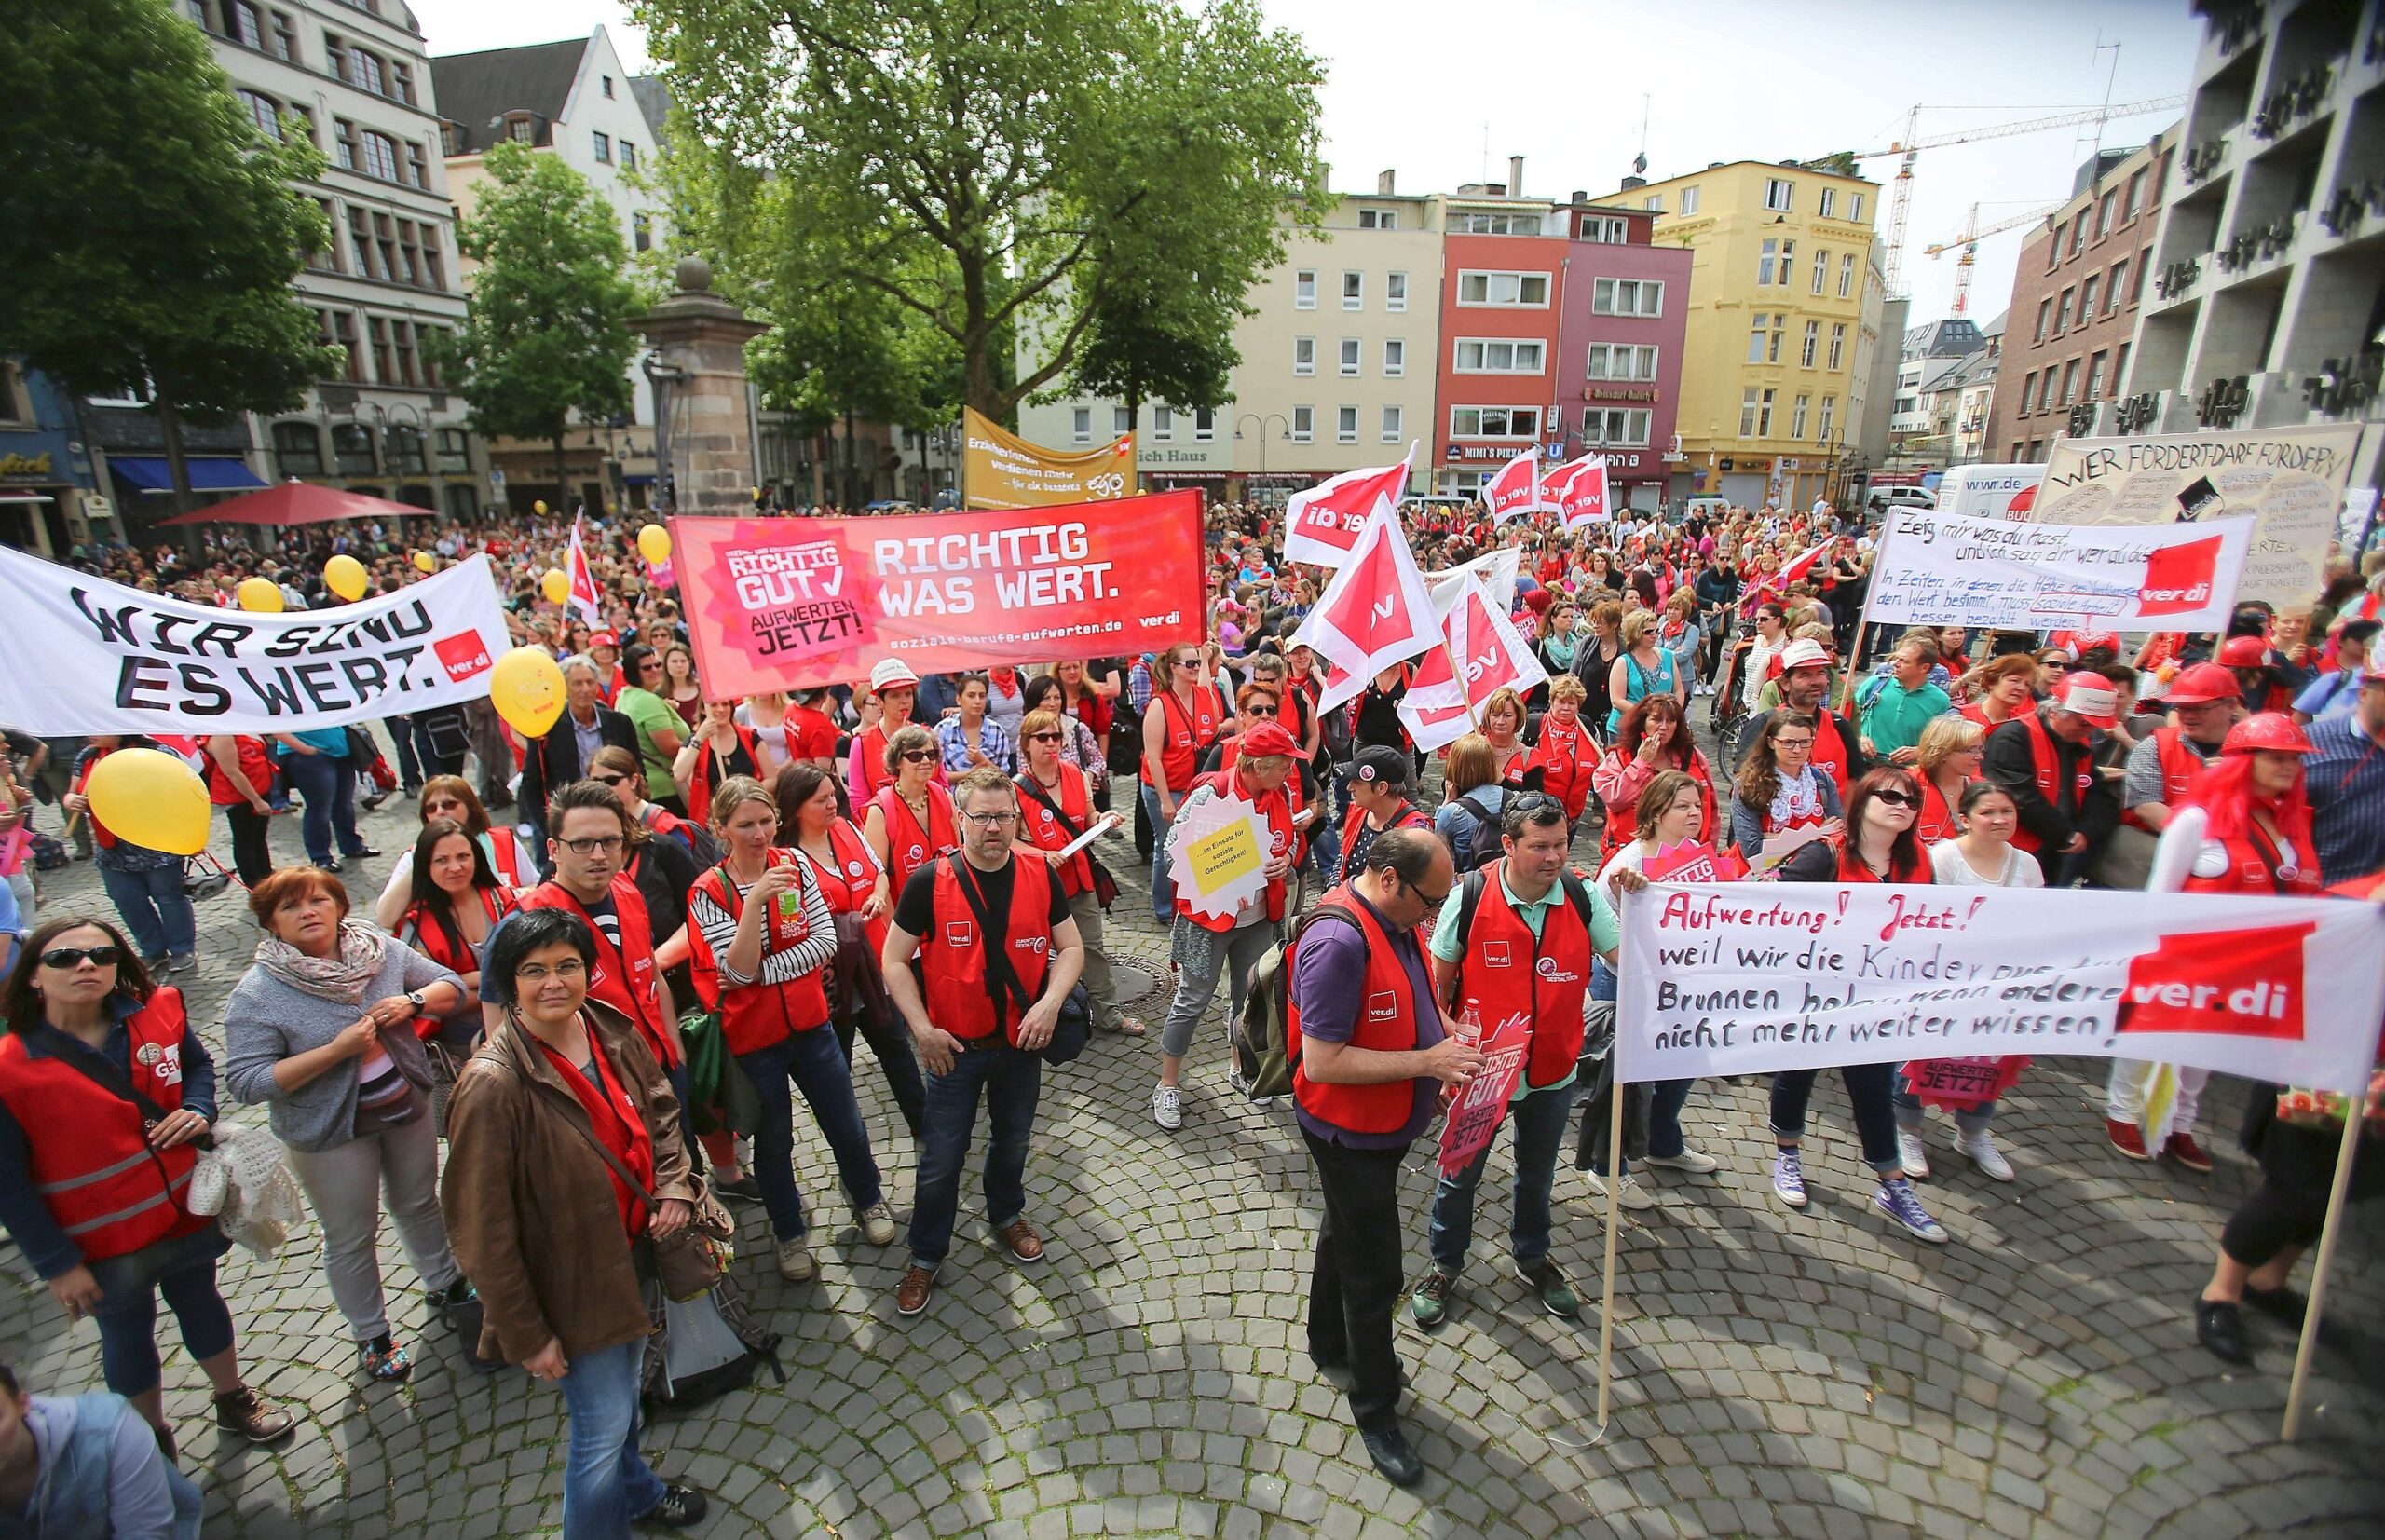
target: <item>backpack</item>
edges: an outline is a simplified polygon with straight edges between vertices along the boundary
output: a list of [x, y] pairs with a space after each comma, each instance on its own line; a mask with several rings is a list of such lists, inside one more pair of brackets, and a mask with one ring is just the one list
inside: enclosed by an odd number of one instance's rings
[[659, 1277], [647, 1279], [642, 1288], [655, 1332], [647, 1340], [639, 1376], [645, 1406], [653, 1411], [679, 1411], [700, 1406], [753, 1383], [756, 1363], [767, 1361], [779, 1384], [787, 1378], [777, 1353], [780, 1334], [762, 1326], [743, 1302], [742, 1292], [725, 1270], [711, 1288], [686, 1301], [670, 1300]]
[[1467, 873], [1485, 866], [1504, 854], [1502, 818], [1484, 808], [1470, 792], [1458, 800], [1477, 818], [1477, 825], [1466, 851], [1452, 851], [1459, 872]]
[[31, 842], [32, 859], [35, 870], [45, 872], [61, 869], [71, 865], [71, 856], [67, 846], [55, 836], [37, 830], [33, 832]]
[[1348, 913], [1337, 906], [1319, 905], [1296, 921], [1288, 936], [1268, 948], [1252, 969], [1248, 993], [1232, 1036], [1235, 1080], [1252, 1102], [1265, 1102], [1290, 1094], [1292, 1071], [1298, 1060], [1288, 1048], [1288, 959], [1310, 923], [1321, 916], [1333, 915], [1347, 920]]

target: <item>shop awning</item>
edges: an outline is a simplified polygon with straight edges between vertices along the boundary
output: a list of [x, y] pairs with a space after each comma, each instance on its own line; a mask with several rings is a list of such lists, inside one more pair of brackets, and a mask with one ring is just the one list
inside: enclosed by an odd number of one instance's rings
[[[243, 461], [232, 458], [190, 457], [184, 460], [191, 491], [197, 492], [261, 490], [268, 484], [255, 476]], [[170, 494], [174, 486], [168, 458], [112, 456], [107, 462], [111, 470], [128, 483], [148, 494]]]

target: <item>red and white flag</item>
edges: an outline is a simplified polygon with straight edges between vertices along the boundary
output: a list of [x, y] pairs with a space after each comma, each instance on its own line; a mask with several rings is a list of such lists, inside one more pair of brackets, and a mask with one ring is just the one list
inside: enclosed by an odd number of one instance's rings
[[1570, 529], [1583, 525], [1608, 521], [1611, 516], [1607, 462], [1602, 456], [1587, 457], [1568, 481], [1565, 490], [1558, 500], [1558, 509], [1563, 527]]
[[1286, 503], [1284, 558], [1328, 567], [1339, 567], [1350, 560], [1368, 518], [1379, 508], [1393, 510], [1405, 491], [1409, 479], [1410, 458], [1396, 465], [1348, 471], [1290, 497]]
[[1435, 753], [1476, 728], [1475, 713], [1457, 676], [1447, 645], [1430, 648], [1420, 661], [1397, 712], [1419, 752]]
[[1420, 750], [1432, 753], [1476, 726], [1482, 704], [1503, 687], [1525, 692], [1547, 679], [1547, 671], [1487, 586], [1471, 574], [1460, 584], [1446, 586], [1434, 595], [1437, 607], [1449, 599], [1441, 618], [1442, 645], [1427, 653], [1400, 704], [1399, 714]]
[[1293, 643], [1309, 645], [1329, 665], [1329, 676], [1316, 706], [1321, 714], [1356, 696], [1377, 673], [1438, 645], [1442, 639], [1436, 612], [1408, 543], [1387, 506], [1365, 519], [1356, 539], [1317, 603], [1292, 637]]
[[603, 626], [604, 620], [596, 589], [584, 550], [580, 518], [575, 517], [569, 545], [567, 575], [570, 586], [567, 611], [578, 614], [593, 627]]
[[1787, 584], [1805, 579], [1836, 541], [1833, 536], [1794, 558], [1772, 576], [1761, 578], [1741, 600], [1742, 606], [1747, 606], [1767, 591], [1775, 594], [1784, 593]]
[[1543, 504], [1539, 471], [1540, 457], [1537, 451], [1529, 451], [1513, 458], [1495, 475], [1481, 485], [1479, 494], [1489, 511], [1494, 526], [1513, 517], [1538, 510]]

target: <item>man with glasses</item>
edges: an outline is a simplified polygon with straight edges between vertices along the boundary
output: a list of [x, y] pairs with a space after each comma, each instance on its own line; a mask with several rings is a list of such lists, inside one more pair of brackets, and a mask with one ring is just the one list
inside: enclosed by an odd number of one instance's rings
[[1456, 876], [1449, 850], [1430, 829], [1393, 828], [1370, 842], [1357, 878], [1329, 893], [1302, 921], [1289, 953], [1287, 1035], [1297, 1117], [1315, 1171], [1323, 1203], [1307, 1314], [1307, 1349], [1319, 1370], [1343, 1386], [1368, 1454], [1386, 1479], [1404, 1488], [1422, 1480], [1423, 1467], [1397, 1424], [1397, 1406], [1403, 1378], [1392, 1337], [1403, 1271], [1397, 1182], [1409, 1151], [1441, 1106], [1481, 1065], [1479, 1049], [1448, 1024], [1438, 1004], [1425, 955], [1424, 923], [1450, 896]]
[[1024, 1171], [1040, 1093], [1041, 1051], [1051, 1040], [1063, 1003], [1082, 974], [1084, 950], [1062, 887], [1044, 860], [1017, 860], [1011, 850], [1019, 817], [1016, 788], [998, 770], [981, 767], [961, 776], [954, 786], [961, 825], [961, 849], [914, 872], [899, 896], [880, 961], [888, 994], [912, 1033], [927, 1080], [907, 1268], [896, 1289], [896, 1310], [906, 1318], [926, 1310], [956, 1222], [961, 1173], [982, 1099], [991, 1127], [983, 1182], [988, 1216], [1002, 1248], [1021, 1264], [1042, 1261], [1045, 1243], [1025, 1216]]
[[640, 751], [637, 730], [627, 716], [601, 702], [601, 675], [597, 664], [586, 655], [575, 655], [561, 663], [566, 689], [566, 709], [544, 736], [528, 743], [519, 787], [524, 813], [543, 838], [552, 826], [544, 821], [552, 792], [584, 778], [600, 748], [617, 745], [635, 755]]
[[630, 721], [637, 737], [637, 752], [645, 779], [645, 800], [684, 818], [688, 811], [672, 773], [673, 763], [684, 743], [685, 723], [675, 707], [659, 693], [663, 682], [663, 659], [659, 652], [642, 643], [634, 643], [623, 654], [623, 670], [627, 682], [615, 698], [614, 709]]

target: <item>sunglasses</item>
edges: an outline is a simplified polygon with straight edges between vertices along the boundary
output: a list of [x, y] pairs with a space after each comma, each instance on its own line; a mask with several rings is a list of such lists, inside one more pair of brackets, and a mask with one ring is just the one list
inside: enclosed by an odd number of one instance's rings
[[1246, 708], [1246, 714], [1254, 716], [1272, 717], [1277, 715], [1277, 709], [1274, 706], [1261, 706], [1255, 704]]
[[103, 944], [88, 947], [57, 947], [41, 952], [39, 961], [45, 967], [62, 970], [75, 968], [87, 959], [96, 966], [104, 967], [116, 965], [122, 956], [122, 949], [114, 945]]
[[466, 811], [466, 804], [459, 799], [446, 798], [425, 803], [422, 810], [426, 819], [436, 817], [451, 811], [459, 813]]
[[599, 774], [592, 777], [601, 784], [609, 787], [617, 787], [627, 783], [632, 777], [617, 773], [615, 774]]
[[1921, 806], [1922, 797], [1915, 794], [1891, 790], [1882, 790], [1874, 793], [1875, 799], [1892, 806], [1913, 809]]
[[898, 756], [899, 762], [911, 763], [924, 762], [932, 760], [936, 756], [934, 751], [926, 750], [913, 750], [901, 753]]
[[1064, 735], [1057, 731], [1044, 731], [1029, 735], [1029, 743], [1056, 743], [1063, 741]]

